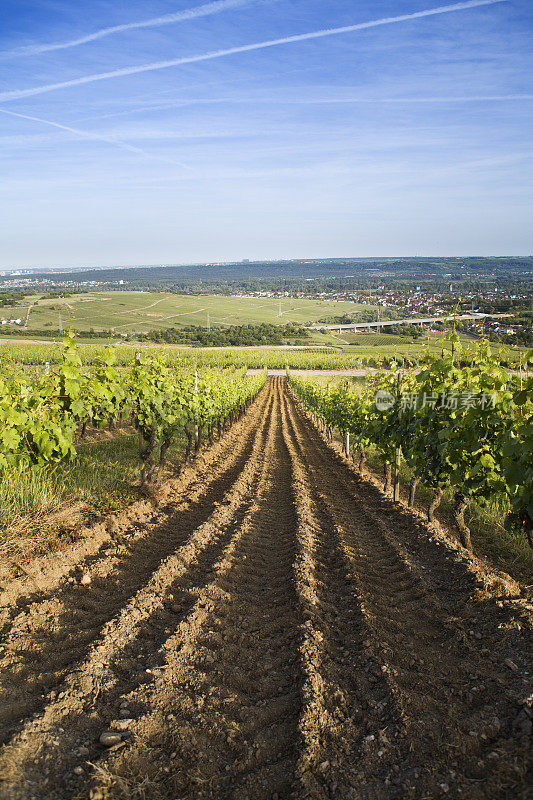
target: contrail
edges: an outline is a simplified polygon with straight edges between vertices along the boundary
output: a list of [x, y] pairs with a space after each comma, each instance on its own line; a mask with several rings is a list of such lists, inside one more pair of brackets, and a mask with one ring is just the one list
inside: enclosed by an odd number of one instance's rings
[[241, 53], [255, 51], [277, 46], [372, 28], [393, 23], [459, 11], [509, 1], [507, 0], [469, 0], [462, 2], [404, 15], [390, 17], [338, 28], [327, 29], [225, 49], [214, 51], [199, 55], [170, 60], [155, 62], [138, 66], [128, 67], [103, 73], [99, 73], [57, 83], [49, 84], [27, 89], [9, 91], [0, 93], [0, 102], [25, 98], [61, 89], [113, 78], [127, 76], [187, 64], [201, 62]]
[[498, 102], [529, 101], [533, 100], [533, 93], [519, 94], [447, 96], [363, 98], [337, 98], [333, 97], [313, 98], [245, 97], [228, 97], [179, 99], [162, 104], [149, 104], [107, 114], [84, 117], [77, 121], [99, 120], [131, 115], [148, 111], [156, 111], [198, 105], [238, 104], [243, 105], [249, 104], [282, 105], [333, 105], [337, 104], [344, 105], [414, 104], [440, 104]]
[[182, 21], [195, 19], [248, 5], [255, 0], [217, 0], [205, 4], [178, 12], [136, 22], [107, 27], [88, 35], [79, 38], [57, 43], [37, 45], [31, 45], [0, 53], [0, 57], [35, 55], [58, 50], [67, 49], [95, 41], [116, 33], [145, 28], [164, 26]]
[[454, 96], [411, 97], [385, 98], [328, 98], [306, 99], [297, 99], [293, 101], [282, 101], [294, 104], [405, 104], [435, 104], [479, 102], [499, 102], [529, 100], [533, 100], [533, 94], [510, 94], [506, 95], [488, 95]]
[[41, 118], [16, 112], [9, 111], [5, 109], [0, 109], [0, 113], [27, 120], [47, 125], [74, 134], [83, 138], [102, 142], [119, 148], [126, 151], [141, 155], [145, 157], [162, 161], [182, 167], [188, 170], [192, 170], [191, 167], [183, 163], [161, 156], [147, 152], [142, 149], [126, 143], [122, 141], [110, 138], [88, 131], [82, 130]]

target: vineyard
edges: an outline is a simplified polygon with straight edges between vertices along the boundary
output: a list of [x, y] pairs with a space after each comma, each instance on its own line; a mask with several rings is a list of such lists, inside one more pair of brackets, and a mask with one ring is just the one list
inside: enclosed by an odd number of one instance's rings
[[[310, 348], [275, 349], [225, 348], [213, 350], [205, 349], [165, 348], [164, 353], [169, 364], [177, 368], [199, 369], [209, 367], [220, 369], [235, 368], [258, 369], [284, 369], [288, 366], [294, 369], [330, 370], [335, 369], [356, 369], [367, 363], [377, 366], [383, 358], [379, 355], [359, 357], [355, 354], [338, 352], [335, 348]], [[46, 364], [59, 364], [62, 360], [62, 353], [55, 344], [17, 344], [9, 343], [9, 347], [0, 348], [0, 363], [4, 368], [33, 367], [41, 371]], [[84, 363], [88, 365], [99, 363], [106, 348], [95, 345], [78, 344], [78, 351]], [[114, 348], [116, 366], [129, 366], [134, 362], [136, 350], [128, 346]], [[153, 346], [143, 346], [141, 352], [147, 357], [154, 357], [161, 354], [162, 348]]]
[[[120, 345], [114, 347], [116, 367], [127, 367], [133, 364], [136, 352], [140, 350], [146, 358], [157, 356], [164, 352], [168, 364], [179, 369], [201, 369], [207, 367], [218, 369], [284, 369], [325, 371], [332, 370], [357, 370], [363, 368], [388, 368], [392, 362], [407, 367], [414, 367], [449, 348], [446, 338], [438, 336], [424, 341], [398, 343], [398, 338], [390, 335], [369, 334], [356, 337], [361, 343], [356, 346], [347, 347], [339, 340], [338, 347], [324, 347], [316, 346], [283, 348], [197, 348]], [[46, 364], [59, 364], [62, 359], [61, 350], [53, 343], [23, 342], [4, 340], [0, 345], [0, 369], [19, 368], [42, 371]], [[524, 352], [507, 347], [502, 347], [492, 344], [492, 351], [499, 364], [510, 369], [527, 371], [527, 360]], [[78, 344], [78, 351], [85, 365], [99, 364], [106, 348], [95, 344]], [[465, 364], [471, 363], [475, 352], [475, 343], [463, 340], [464, 348], [462, 359]]]
[[378, 451], [384, 463], [384, 493], [391, 491], [394, 501], [399, 499], [400, 460], [404, 458], [412, 474], [408, 505], [414, 506], [417, 487], [421, 482], [435, 492], [428, 509], [428, 520], [432, 523], [445, 489], [452, 487], [454, 494], [454, 516], [462, 544], [472, 550], [470, 534], [464, 518], [469, 503], [473, 501], [482, 506], [493, 502], [496, 496], [508, 501], [507, 524], [522, 526], [533, 549], [533, 378], [514, 377], [503, 369], [486, 344], [481, 344], [467, 366], [463, 366], [461, 345], [454, 333], [448, 339], [452, 347], [439, 357], [428, 358], [423, 368], [417, 373], [402, 371], [396, 363], [390, 371], [374, 373], [367, 381], [363, 391], [345, 381], [333, 388], [291, 378], [291, 385], [331, 440], [333, 430], [339, 431], [344, 439], [346, 456], [352, 456], [361, 472], [365, 461], [365, 449], [372, 446]]
[[[531, 665], [533, 610], [529, 589], [472, 556], [468, 524], [469, 507], [499, 501], [513, 535], [530, 539], [533, 510], [533, 383], [529, 375], [508, 372], [485, 344], [465, 355], [456, 337], [413, 369], [393, 359], [358, 382], [313, 380], [254, 373], [219, 352], [214, 362], [145, 350], [121, 364], [114, 348], [94, 351], [90, 359], [70, 336], [38, 370], [13, 361], [0, 370], [1, 471], [4, 481], [77, 462], [87, 435], [115, 438], [125, 425], [137, 442], [137, 500], [89, 524], [45, 551], [0, 566], [0, 800], [324, 800], [380, 800], [453, 797], [471, 800], [525, 800], [529, 797], [533, 708]], [[454, 494], [456, 532], [438, 523], [438, 503], [446, 490]], [[172, 443], [181, 438], [185, 444], [182, 464], [170, 479], [164, 468]], [[364, 466], [373, 451], [384, 463], [384, 492]], [[410, 469], [410, 508], [399, 502], [400, 467]], [[414, 505], [423, 485], [433, 497], [425, 519]]]
[[126, 374], [115, 369], [116, 351], [110, 347], [102, 352], [93, 370], [83, 368], [79, 350], [73, 337], [67, 337], [58, 348], [58, 365], [29, 380], [18, 370], [5, 370], [0, 379], [0, 469], [10, 466], [38, 466], [76, 457], [75, 440], [79, 429], [83, 438], [88, 423], [97, 428], [115, 424], [127, 414], [139, 433], [139, 453], [142, 483], [152, 478], [155, 467], [153, 457], [159, 451], [159, 468], [163, 467], [166, 453], [173, 439], [181, 429], [185, 430], [188, 440], [187, 456], [194, 449], [198, 450], [204, 431], [212, 443], [214, 427], [219, 431], [242, 413], [265, 381], [265, 374], [249, 378], [236, 371], [232, 374], [179, 372], [168, 368], [163, 358], [139, 358]]

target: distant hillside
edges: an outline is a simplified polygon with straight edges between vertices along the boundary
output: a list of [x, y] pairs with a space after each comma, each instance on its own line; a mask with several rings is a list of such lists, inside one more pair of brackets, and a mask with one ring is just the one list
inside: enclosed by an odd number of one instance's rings
[[[354, 278], [359, 280], [392, 277], [400, 279], [432, 280], [446, 278], [454, 280], [473, 278], [495, 278], [533, 276], [533, 257], [464, 257], [448, 258], [437, 257], [433, 258], [383, 258], [361, 259], [357, 258], [243, 262], [220, 264], [165, 266], [114, 267], [70, 272], [44, 271], [38, 276], [57, 285], [95, 283], [102, 285], [117, 284], [122, 281], [130, 288], [156, 288], [194, 290], [204, 287], [223, 289], [223, 283], [244, 284], [275, 280], [302, 281], [313, 279], [339, 279]], [[0, 277], [0, 284], [10, 280], [10, 276]]]

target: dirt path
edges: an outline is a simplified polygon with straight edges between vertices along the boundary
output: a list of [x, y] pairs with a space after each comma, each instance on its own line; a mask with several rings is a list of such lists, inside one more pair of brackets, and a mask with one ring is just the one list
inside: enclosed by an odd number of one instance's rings
[[[0, 798], [12, 800], [43, 800], [123, 798], [154, 800], [261, 800], [431, 798], [527, 798], [527, 767], [531, 762], [531, 724], [526, 700], [531, 694], [531, 628], [527, 605], [521, 598], [489, 597], [480, 576], [460, 554], [436, 540], [420, 521], [393, 505], [330, 450], [292, 398], [283, 378], [273, 378], [243, 419], [221, 441], [169, 501], [158, 525], [137, 523], [115, 537], [70, 575], [90, 575], [90, 582], [66, 579], [35, 596], [26, 596], [0, 617], [0, 724], [4, 746], [0, 754]], [[115, 731], [116, 744], [107, 748], [98, 741], [103, 731]]]

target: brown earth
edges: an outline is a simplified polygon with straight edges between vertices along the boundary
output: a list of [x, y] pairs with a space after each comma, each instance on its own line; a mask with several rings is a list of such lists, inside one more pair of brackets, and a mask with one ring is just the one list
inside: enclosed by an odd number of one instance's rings
[[[170, 800], [261, 800], [431, 798], [522, 798], [531, 797], [531, 642], [531, 607], [513, 582], [491, 581], [472, 558], [417, 517], [391, 502], [328, 447], [291, 396], [284, 378], [272, 378], [241, 421], [162, 492], [155, 504], [145, 503], [87, 534], [86, 546], [65, 551], [61, 567], [41, 561], [29, 578], [7, 580], [0, 595], [0, 734], [0, 797], [4, 800], [123, 799]], [[108, 747], [99, 740], [108, 731]]]

